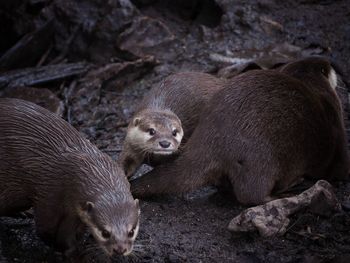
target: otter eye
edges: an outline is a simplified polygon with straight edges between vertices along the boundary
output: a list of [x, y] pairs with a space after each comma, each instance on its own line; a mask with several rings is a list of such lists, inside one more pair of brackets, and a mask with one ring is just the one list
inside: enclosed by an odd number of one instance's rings
[[321, 68], [321, 73], [326, 76], [326, 70], [323, 68]]
[[109, 231], [105, 230], [103, 230], [102, 233], [103, 238], [108, 239], [110, 238], [111, 234]]
[[146, 131], [152, 136], [155, 135], [156, 131], [152, 128], [150, 128]]
[[128, 237], [131, 238], [134, 236], [134, 228], [130, 230], [128, 234]]
[[177, 136], [178, 130], [176, 129], [175, 128], [172, 132], [173, 137], [174, 136]]

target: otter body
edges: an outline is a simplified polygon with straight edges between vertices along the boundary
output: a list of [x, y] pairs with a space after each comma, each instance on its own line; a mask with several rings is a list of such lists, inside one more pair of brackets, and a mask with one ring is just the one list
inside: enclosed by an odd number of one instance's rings
[[38, 234], [45, 241], [65, 251], [68, 255], [75, 250], [77, 241], [76, 237], [82, 234], [86, 226], [97, 242], [107, 254], [127, 254], [131, 252], [138, 228], [139, 220], [138, 200], [134, 200], [130, 192], [130, 187], [121, 168], [116, 165], [110, 157], [100, 151], [64, 120], [41, 107], [26, 101], [15, 99], [0, 99], [0, 216], [6, 216], [34, 207], [35, 221]]
[[122, 152], [120, 158], [120, 162], [124, 168], [127, 177], [130, 177], [137, 168], [145, 161], [151, 160], [153, 164], [164, 162], [168, 157], [176, 152], [179, 146], [190, 138], [198, 122], [200, 114], [212, 96], [223, 87], [224, 81], [205, 73], [185, 72], [171, 75], [161, 82], [161, 84], [150, 90], [137, 110], [129, 124], [127, 133]]
[[348, 175], [348, 155], [346, 147], [346, 137], [343, 123], [340, 103], [334, 90], [334, 71], [326, 60], [313, 58], [296, 62], [286, 66], [280, 72], [266, 70], [250, 71], [234, 78], [210, 100], [208, 107], [202, 114], [198, 125], [179, 158], [170, 163], [159, 166], [131, 183], [132, 193], [136, 196], [143, 197], [158, 194], [187, 192], [209, 184], [216, 184], [224, 178], [228, 178], [236, 198], [241, 204], [260, 204], [272, 199], [273, 193], [282, 192], [292, 186], [305, 177], [332, 179], [345, 179]]

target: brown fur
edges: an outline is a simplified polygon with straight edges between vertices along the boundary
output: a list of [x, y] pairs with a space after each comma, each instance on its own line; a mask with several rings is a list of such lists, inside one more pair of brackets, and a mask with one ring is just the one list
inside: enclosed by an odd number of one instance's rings
[[[172, 138], [171, 129], [167, 126], [174, 125], [179, 131], [182, 128], [184, 136], [182, 140], [182, 145], [186, 142], [193, 132], [198, 123], [199, 117], [203, 109], [214, 94], [223, 87], [224, 81], [206, 73], [187, 72], [170, 75], [161, 84], [150, 90], [150, 91], [143, 100], [140, 105], [129, 124], [128, 131], [135, 126], [140, 125], [141, 130], [146, 131], [151, 125], [156, 125], [158, 134], [154, 139], [149, 141], [150, 143], [161, 138], [170, 142], [179, 147], [178, 143]], [[169, 156], [158, 156], [152, 155], [152, 151], [146, 149], [148, 145], [143, 146], [133, 142], [127, 134], [120, 158], [120, 162], [124, 168], [128, 177], [132, 175], [133, 173], [143, 162], [151, 160], [151, 164], [155, 164], [165, 162]], [[141, 121], [137, 124], [133, 121], [137, 118]]]
[[[134, 225], [138, 223], [138, 206], [131, 195], [130, 187], [121, 168], [116, 165], [110, 157], [100, 151], [64, 120], [43, 108], [32, 103], [16, 99], [0, 99], [0, 216], [5, 216], [34, 207], [35, 221], [38, 234], [46, 241], [66, 251], [73, 252], [77, 241], [76, 236], [81, 234], [87, 222], [97, 228], [102, 229], [107, 225], [112, 228], [117, 227], [123, 229], [124, 224], [130, 224]], [[110, 254], [116, 251], [124, 252], [125, 248], [131, 246], [130, 240], [115, 240], [112, 232], [112, 238], [99, 244]], [[90, 204], [87, 210], [86, 204]]]
[[[279, 72], [266, 70], [250, 71], [233, 78], [229, 84], [212, 98], [206, 110], [202, 115], [196, 129], [187, 143], [181, 156], [173, 162], [159, 166], [140, 178], [132, 181], [131, 188], [135, 196], [143, 197], [158, 194], [187, 192], [209, 184], [216, 184], [224, 178], [228, 178], [238, 201], [244, 204], [260, 204], [271, 199], [271, 195], [276, 192], [283, 192], [304, 177], [332, 179], [345, 179], [348, 175], [348, 157], [344, 127], [339, 102], [331, 88], [325, 74], [316, 70], [303, 70], [308, 67], [313, 68], [322, 62], [310, 63], [314, 60], [304, 60], [292, 66], [298, 68], [298, 79]], [[322, 61], [326, 70], [330, 68], [327, 61]], [[284, 71], [292, 75], [285, 66]]]
[[[194, 72], [183, 72], [181, 73], [176, 73], [169, 76], [158, 86], [151, 90], [143, 100], [137, 112], [139, 112], [145, 109], [153, 109], [154, 107], [158, 109], [168, 109], [175, 113], [175, 114], [181, 121], [184, 132], [184, 140], [188, 139], [192, 134], [199, 120], [199, 116], [206, 105], [213, 95], [223, 87], [224, 80], [218, 78], [206, 73]], [[155, 98], [157, 98], [160, 103], [155, 103]]]

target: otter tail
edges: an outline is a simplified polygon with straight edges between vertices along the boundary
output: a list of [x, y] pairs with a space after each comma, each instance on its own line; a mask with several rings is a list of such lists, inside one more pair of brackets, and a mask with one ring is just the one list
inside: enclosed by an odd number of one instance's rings
[[208, 184], [212, 173], [207, 169], [210, 167], [209, 163], [202, 165], [199, 163], [192, 163], [189, 166], [188, 160], [180, 157], [180, 158], [170, 163], [161, 165], [141, 177], [131, 181], [131, 192], [136, 197], [146, 197], [163, 194], [179, 194], [192, 191]]

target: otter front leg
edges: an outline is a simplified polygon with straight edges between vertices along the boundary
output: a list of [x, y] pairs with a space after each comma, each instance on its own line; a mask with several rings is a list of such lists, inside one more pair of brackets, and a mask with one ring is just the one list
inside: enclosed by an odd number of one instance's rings
[[136, 197], [147, 197], [162, 194], [180, 194], [192, 191], [208, 184], [213, 175], [220, 177], [215, 168], [211, 168], [217, 166], [210, 161], [206, 162], [200, 162], [195, 165], [189, 165], [189, 160], [185, 157], [180, 157], [172, 162], [158, 166], [151, 171], [137, 179], [131, 181], [131, 192]]
[[72, 216], [66, 215], [61, 220], [58, 226], [56, 234], [56, 238], [55, 242], [57, 247], [64, 251], [64, 255], [68, 258], [72, 256], [76, 251], [77, 247], [77, 237], [78, 233], [77, 230], [81, 229], [79, 224], [79, 220], [76, 216]]
[[[120, 158], [119, 162], [124, 171], [127, 178], [130, 178], [137, 169], [142, 163], [143, 160], [141, 160], [142, 156], [141, 158], [140, 156], [138, 161], [137, 158], [133, 158], [131, 155], [127, 155], [125, 152], [128, 150], [124, 150], [120, 157]], [[136, 157], [136, 152], [135, 155]]]
[[68, 255], [74, 252], [76, 243], [76, 235], [77, 229], [79, 225], [78, 221], [76, 217], [70, 216], [65, 214], [61, 211], [52, 209], [49, 205], [41, 204], [37, 204], [34, 208], [36, 229], [39, 236], [46, 244], [53, 246]]
[[40, 204], [34, 206], [34, 218], [36, 226], [36, 230], [39, 237], [48, 245], [55, 245], [55, 237], [58, 225], [59, 225], [60, 219], [62, 216], [58, 211], [53, 213], [52, 208], [51, 210], [49, 206], [44, 206]]

